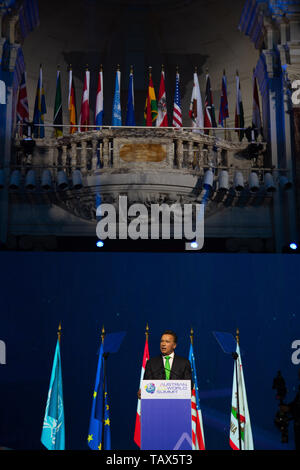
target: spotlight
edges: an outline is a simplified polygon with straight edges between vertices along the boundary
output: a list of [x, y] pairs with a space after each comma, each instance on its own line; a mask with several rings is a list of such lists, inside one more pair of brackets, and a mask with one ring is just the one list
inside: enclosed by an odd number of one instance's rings
[[98, 248], [102, 248], [104, 246], [104, 242], [102, 240], [98, 240], [96, 244], [96, 245]]
[[198, 247], [198, 243], [195, 241], [194, 241], [190, 243], [191, 248], [193, 249], [197, 249]]
[[289, 249], [296, 250], [297, 250], [298, 246], [296, 243], [292, 242], [293, 243], [290, 243], [289, 247], [291, 248]]

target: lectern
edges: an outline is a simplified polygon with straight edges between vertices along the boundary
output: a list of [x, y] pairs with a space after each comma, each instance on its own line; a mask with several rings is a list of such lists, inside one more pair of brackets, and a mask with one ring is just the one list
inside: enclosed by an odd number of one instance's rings
[[191, 407], [191, 380], [143, 380], [141, 390], [141, 450], [192, 450], [192, 430]]

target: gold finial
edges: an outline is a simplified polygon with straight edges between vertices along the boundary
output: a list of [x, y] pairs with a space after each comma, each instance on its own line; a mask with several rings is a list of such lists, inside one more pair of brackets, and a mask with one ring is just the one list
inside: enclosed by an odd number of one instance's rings
[[103, 70], [103, 64], [100, 64], [100, 72], [104, 71]]
[[152, 66], [149, 66], [149, 77], [151, 77], [152, 73]]
[[133, 74], [133, 65], [131, 65], [130, 68], [130, 74]]
[[102, 344], [104, 341], [105, 333], [105, 329], [103, 324], [102, 331], [101, 338], [102, 340]]
[[61, 335], [61, 329], [62, 331], [61, 324], [61, 320], [59, 323], [57, 334], [59, 343], [60, 343]]
[[226, 74], [225, 69], [223, 69], [223, 74], [225, 77]]
[[161, 67], [162, 73], [164, 70], [164, 64], [162, 64]]
[[179, 67], [180, 66], [176, 65], [176, 73], [179, 73]]
[[84, 70], [88, 71], [89, 70], [88, 65], [87, 63], [86, 65], [86, 69]]
[[195, 66], [194, 73], [197, 73], [197, 66]]
[[146, 333], [145, 331], [146, 338], [148, 341], [149, 333], [149, 326], [147, 322], [146, 329]]
[[239, 330], [237, 327], [236, 334], [236, 339], [238, 345], [239, 343]]
[[117, 64], [117, 71], [120, 71], [120, 64]]
[[190, 336], [191, 343], [193, 346], [194, 332], [193, 327], [192, 329], [191, 327]]

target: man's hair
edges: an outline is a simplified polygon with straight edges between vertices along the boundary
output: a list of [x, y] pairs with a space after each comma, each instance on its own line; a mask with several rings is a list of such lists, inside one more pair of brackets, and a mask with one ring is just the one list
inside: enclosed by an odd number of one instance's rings
[[175, 332], [171, 330], [165, 330], [162, 334], [161, 336], [165, 335], [165, 334], [173, 336], [174, 340], [174, 341], [177, 345], [177, 336]]

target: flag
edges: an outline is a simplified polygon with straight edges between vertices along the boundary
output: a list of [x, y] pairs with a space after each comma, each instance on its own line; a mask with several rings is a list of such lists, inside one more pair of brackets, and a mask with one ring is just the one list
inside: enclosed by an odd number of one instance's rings
[[62, 109], [62, 102], [61, 85], [60, 72], [61, 71], [57, 70], [56, 89], [55, 102], [54, 109], [54, 113], [53, 124], [56, 126], [60, 126], [54, 128], [54, 132], [56, 137], [59, 137], [63, 135], [63, 130], [62, 126], [63, 122]]
[[173, 127], [182, 127], [182, 118], [181, 103], [180, 90], [179, 86], [180, 78], [178, 71], [176, 74], [176, 81], [175, 92], [173, 110], [173, 121], [172, 123]]
[[[230, 435], [229, 441], [230, 445], [233, 450], [254, 450], [254, 446], [249, 412], [246, 393], [242, 363], [239, 346], [237, 342], [236, 352], [238, 356], [234, 365], [233, 383], [232, 392], [231, 412]], [[241, 446], [239, 440], [239, 424], [240, 422], [241, 442]], [[237, 385], [237, 377], [238, 379], [238, 388]], [[239, 405], [239, 411], [238, 408], [238, 403]]]
[[[135, 427], [134, 434], [134, 442], [138, 445], [136, 446], [141, 447], [141, 401], [142, 400], [138, 399], [136, 417]], [[146, 339], [144, 349], [142, 367], [141, 369], [140, 384], [139, 388], [141, 389], [143, 379], [147, 360], [149, 359], [148, 335], [146, 333]]]
[[202, 415], [200, 404], [196, 370], [193, 345], [191, 341], [189, 355], [189, 360], [191, 364], [193, 380], [193, 384], [191, 404], [192, 418], [192, 450], [205, 450], [204, 432], [203, 428]]
[[204, 123], [204, 127], [209, 128], [213, 128], [217, 127], [217, 126], [215, 118], [215, 107], [214, 109], [213, 99], [212, 95], [210, 77], [208, 73], [206, 76], [206, 83], [205, 104]]
[[223, 128], [224, 126], [224, 122], [229, 116], [228, 106], [227, 89], [227, 81], [226, 76], [224, 71], [222, 79], [221, 92], [220, 106], [219, 117], [219, 123]]
[[44, 116], [46, 113], [46, 105], [43, 85], [42, 72], [42, 68], [40, 65], [39, 77], [38, 81], [35, 101], [33, 121], [34, 127], [34, 138], [44, 138], [45, 134], [44, 127]]
[[126, 125], [125, 123], [126, 126], [135, 126], [136, 124], [135, 120], [134, 103], [134, 93], [133, 74], [133, 70], [131, 67], [129, 78], [128, 103], [127, 101]]
[[252, 126], [257, 136], [260, 132], [262, 135], [262, 125], [260, 108], [258, 91], [257, 82], [254, 71], [253, 74], [253, 105], [252, 122]]
[[80, 128], [80, 132], [84, 132], [88, 130], [89, 122], [89, 116], [90, 112], [89, 107], [89, 100], [90, 78], [90, 74], [89, 70], [86, 69], [85, 74], [84, 85], [81, 104], [80, 121], [79, 120]]
[[17, 106], [16, 110], [17, 118], [17, 122], [19, 125], [19, 133], [21, 137], [23, 134], [23, 126], [24, 122], [25, 124], [29, 123], [29, 110], [27, 94], [26, 81], [26, 74], [27, 73], [23, 72], [20, 83], [19, 90]]
[[100, 129], [100, 127], [98, 127], [103, 125], [103, 71], [101, 66], [98, 76], [98, 82], [97, 89], [96, 102], [95, 119], [96, 129]]
[[[105, 379], [105, 390], [104, 387], [104, 340], [101, 344], [97, 368], [95, 384], [93, 395], [92, 407], [87, 442], [88, 440], [88, 446], [93, 450], [111, 450], [111, 438], [110, 425], [109, 410], [107, 390], [107, 383]], [[102, 440], [102, 434], [104, 428], [104, 435]]]
[[112, 118], [112, 125], [115, 126], [122, 126], [121, 108], [120, 93], [120, 89], [121, 73], [118, 67], [116, 74], [115, 87], [115, 91], [113, 103]]
[[204, 122], [202, 105], [202, 101], [199, 83], [197, 73], [195, 72], [194, 74], [192, 95], [190, 104], [189, 115], [192, 121], [192, 127], [198, 127], [203, 128], [204, 126]]
[[145, 105], [144, 116], [144, 125], [147, 126], [152, 126], [155, 122], [157, 118], [158, 112], [157, 104], [156, 99], [155, 92], [152, 79], [152, 75], [150, 71], [149, 76], [149, 82], [146, 101]]
[[41, 440], [42, 444], [49, 450], [65, 450], [65, 437], [64, 414], [63, 392], [62, 381], [61, 357], [60, 354], [60, 343], [58, 338], [57, 342], [51, 376], [43, 425]]
[[161, 78], [159, 90], [158, 103], [158, 113], [156, 123], [156, 127], [168, 127], [167, 106], [166, 100], [165, 81], [165, 73], [163, 69], [161, 73]]
[[73, 76], [71, 67], [70, 66], [69, 73], [69, 83], [68, 104], [69, 114], [70, 134], [74, 134], [77, 130], [76, 126], [77, 122], [77, 113], [76, 104], [75, 89], [73, 80]]
[[[244, 128], [244, 113], [242, 99], [241, 92], [239, 75], [237, 73], [236, 78], [236, 99], [235, 120], [235, 127], [238, 128]], [[240, 141], [243, 139], [244, 135], [244, 130], [239, 130], [235, 131], [238, 132]]]

